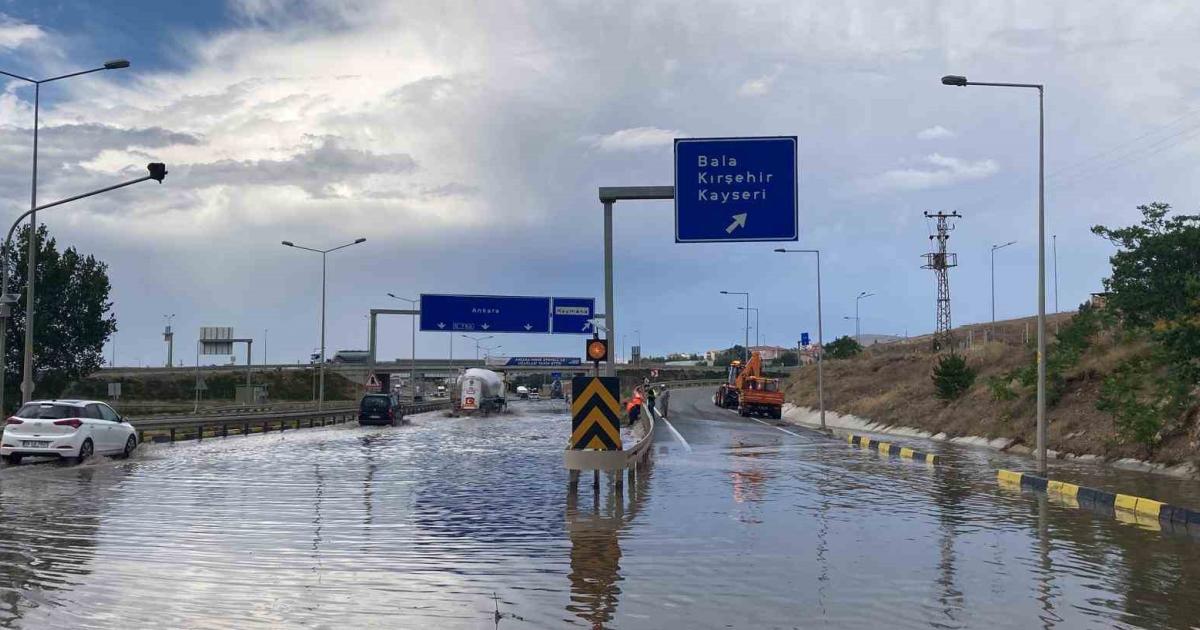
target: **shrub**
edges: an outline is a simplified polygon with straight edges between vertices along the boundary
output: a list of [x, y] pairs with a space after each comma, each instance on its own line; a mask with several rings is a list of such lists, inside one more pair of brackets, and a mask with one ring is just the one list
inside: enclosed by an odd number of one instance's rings
[[844, 336], [824, 345], [826, 359], [845, 359], [850, 358], [862, 352], [862, 346], [854, 339], [848, 336]]
[[991, 393], [991, 396], [994, 401], [1007, 401], [1017, 399], [1017, 394], [1009, 387], [1012, 380], [1011, 375], [1002, 375], [1000, 376], [993, 376], [988, 379], [987, 384]]
[[1123, 362], [1102, 382], [1097, 408], [1112, 414], [1118, 433], [1123, 439], [1141, 444], [1152, 451], [1162, 439], [1164, 430], [1171, 419], [1179, 417], [1185, 407], [1188, 396], [1187, 387], [1184, 380], [1173, 374], [1163, 374], [1163, 370], [1156, 369], [1155, 362], [1142, 356]]
[[948, 354], [940, 357], [934, 368], [932, 377], [938, 398], [947, 401], [958, 398], [972, 386], [976, 377], [976, 372], [967, 365], [966, 361], [962, 356], [955, 354]]

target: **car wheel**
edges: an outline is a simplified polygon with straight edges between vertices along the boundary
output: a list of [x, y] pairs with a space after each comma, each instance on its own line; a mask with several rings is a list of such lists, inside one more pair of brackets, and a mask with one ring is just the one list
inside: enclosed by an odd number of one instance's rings
[[12, 465], [18, 465], [23, 457], [19, 454], [9, 454], [11, 455], [4, 456], [4, 460], [7, 464]]
[[84, 441], [79, 450], [79, 452], [75, 459], [75, 464], [82, 464], [94, 454], [94, 448], [92, 440], [89, 438]]
[[137, 445], [135, 436], [130, 435], [126, 442], [125, 447], [120, 457], [123, 459], [129, 459], [132, 455]]

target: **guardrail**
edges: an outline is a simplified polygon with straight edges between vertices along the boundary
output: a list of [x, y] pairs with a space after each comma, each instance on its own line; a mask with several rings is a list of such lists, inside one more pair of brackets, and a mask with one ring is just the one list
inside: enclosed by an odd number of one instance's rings
[[[130, 418], [129, 422], [138, 430], [139, 441], [166, 442], [193, 439], [197, 440], [234, 435], [245, 435], [325, 426], [357, 420], [358, 410], [355, 406], [332, 409], [289, 411], [186, 417], [168, 416], [144, 418]], [[405, 404], [400, 407], [402, 416], [448, 408], [449, 400]]]

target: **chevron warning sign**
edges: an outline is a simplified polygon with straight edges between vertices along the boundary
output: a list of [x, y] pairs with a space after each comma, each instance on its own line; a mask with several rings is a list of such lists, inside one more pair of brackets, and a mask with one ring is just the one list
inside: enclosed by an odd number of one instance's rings
[[622, 450], [620, 428], [621, 408], [619, 400], [619, 379], [615, 377], [594, 377], [581, 376], [572, 378], [572, 392], [577, 392], [572, 401], [572, 432], [569, 448], [575, 450], [605, 450], [618, 451]]

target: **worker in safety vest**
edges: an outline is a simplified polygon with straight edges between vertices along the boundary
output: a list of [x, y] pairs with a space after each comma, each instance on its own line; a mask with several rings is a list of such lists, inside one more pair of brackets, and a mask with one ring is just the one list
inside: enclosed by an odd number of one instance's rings
[[627, 404], [626, 409], [627, 415], [629, 419], [629, 425], [631, 426], [639, 420], [643, 399], [640, 390], [635, 389], [634, 395]]

